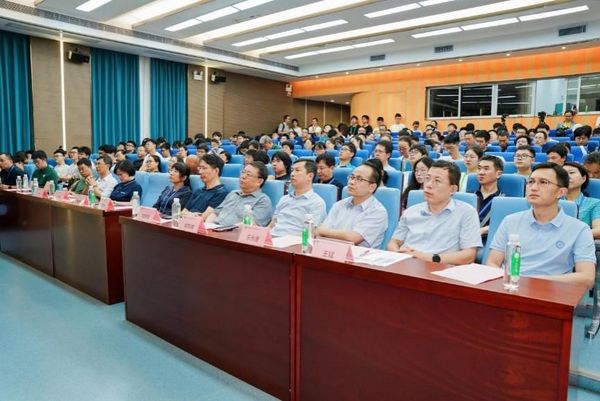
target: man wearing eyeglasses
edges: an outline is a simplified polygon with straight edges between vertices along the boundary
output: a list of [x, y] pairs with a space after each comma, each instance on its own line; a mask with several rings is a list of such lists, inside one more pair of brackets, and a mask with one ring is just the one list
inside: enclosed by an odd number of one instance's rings
[[354, 144], [350, 143], [346, 143], [341, 146], [339, 154], [339, 162], [335, 168], [348, 168], [353, 169], [356, 167], [351, 164], [352, 160], [356, 153], [356, 148]]
[[452, 194], [458, 191], [460, 179], [460, 170], [455, 163], [444, 160], [438, 160], [433, 163], [426, 176], [424, 186], [425, 202], [413, 206], [404, 211], [401, 217], [397, 228], [387, 247], [391, 251], [407, 253], [423, 261], [454, 264], [458, 265], [472, 263], [475, 259], [478, 248], [482, 246], [478, 213], [473, 207], [463, 202], [452, 199]]
[[315, 235], [352, 242], [356, 245], [369, 248], [379, 248], [383, 240], [384, 234], [387, 228], [387, 213], [384, 207], [373, 195], [382, 181], [382, 172], [370, 163], [366, 163], [356, 168], [348, 178], [348, 192], [350, 196], [337, 202], [332, 208], [322, 225], [315, 230]]
[[590, 227], [577, 219], [566, 215], [558, 205], [558, 200], [566, 194], [569, 182], [568, 173], [561, 167], [553, 163], [543, 163], [536, 166], [527, 182], [526, 197], [532, 208], [528, 210], [512, 214], [505, 217], [494, 236], [487, 264], [491, 266], [501, 267], [504, 261], [506, 245], [510, 234], [519, 234], [521, 245], [521, 275], [530, 276], [568, 282], [578, 282], [590, 287], [594, 286], [596, 260], [594, 239]]
[[514, 162], [517, 169], [517, 174], [527, 177], [529, 177], [532, 171], [532, 166], [535, 159], [535, 150], [527, 145], [517, 146], [514, 156]]
[[206, 222], [214, 222], [220, 225], [231, 225], [241, 223], [244, 215], [244, 208], [247, 204], [251, 206], [252, 210], [254, 223], [259, 226], [267, 226], [269, 223], [273, 214], [271, 201], [267, 195], [263, 193], [261, 189], [268, 177], [268, 171], [264, 163], [257, 161], [252, 161], [245, 166], [240, 175], [240, 189], [232, 191], [228, 194], [223, 202], [213, 210], [213, 212], [206, 217]]

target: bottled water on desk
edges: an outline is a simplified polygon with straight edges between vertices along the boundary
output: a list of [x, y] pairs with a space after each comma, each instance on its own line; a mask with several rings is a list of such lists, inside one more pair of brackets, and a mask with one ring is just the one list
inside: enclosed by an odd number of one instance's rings
[[95, 193], [93, 189], [91, 188], [90, 188], [88, 193], [89, 199], [89, 203], [91, 207], [95, 207], [96, 201], [97, 203], [97, 198]]
[[243, 224], [247, 226], [251, 226], [253, 223], [253, 217], [251, 205], [244, 205]]
[[32, 188], [32, 194], [36, 194], [38, 190], [39, 186], [37, 178], [35, 178], [33, 179]]
[[17, 176], [16, 181], [16, 186], [17, 192], [18, 192], [22, 191], [23, 187], [23, 181], [21, 177], [22, 176]]
[[172, 227], [177, 228], [179, 227], [179, 221], [181, 213], [181, 206], [179, 198], [174, 198], [171, 211], [172, 221]]
[[55, 184], [53, 180], [49, 181], [48, 190], [48, 195], [52, 197], [54, 195], [55, 191]]
[[310, 247], [312, 243], [314, 224], [313, 216], [310, 214], [306, 214], [304, 220], [302, 235], [302, 253], [310, 253]]
[[29, 181], [28, 176], [26, 173], [23, 177], [22, 184], [22, 188], [20, 188], [24, 191], [26, 191], [30, 189], [29, 185]]
[[504, 261], [504, 268], [503, 283], [505, 290], [514, 291], [518, 290], [520, 274], [521, 254], [521, 248], [519, 234], [510, 234], [506, 249]]
[[135, 217], [138, 215], [140, 208], [140, 200], [139, 196], [138, 191], [134, 191], [131, 200], [132, 212], [132, 216]]

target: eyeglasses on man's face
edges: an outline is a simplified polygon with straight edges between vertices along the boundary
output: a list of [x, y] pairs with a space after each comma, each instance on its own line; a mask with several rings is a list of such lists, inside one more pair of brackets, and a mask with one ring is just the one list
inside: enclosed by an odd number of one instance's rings
[[353, 174], [352, 174], [348, 176], [348, 183], [352, 182], [350, 181], [355, 181], [360, 184], [361, 184], [364, 182], [370, 183], [374, 183], [374, 182], [359, 176], [357, 176]]
[[513, 157], [517, 160], [523, 160], [528, 158], [532, 158], [533, 157], [529, 154], [515, 154], [515, 157]]
[[556, 186], [560, 188], [561, 187], [559, 184], [543, 178], [540, 179], [531, 178], [527, 179], [526, 184], [528, 186], [532, 186], [536, 184], [540, 187], [543, 188], [547, 188], [551, 186], [552, 185]]

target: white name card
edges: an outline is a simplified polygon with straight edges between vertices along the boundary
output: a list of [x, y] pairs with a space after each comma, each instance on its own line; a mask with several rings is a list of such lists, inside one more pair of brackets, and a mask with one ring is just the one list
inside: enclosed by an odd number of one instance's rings
[[109, 198], [101, 198], [100, 202], [99, 203], [99, 208], [105, 211], [114, 211], [115, 209], [115, 205], [113, 201]]
[[317, 257], [337, 261], [342, 263], [347, 262], [353, 262], [352, 243], [344, 241], [339, 241], [320, 238], [316, 238], [313, 243], [311, 255]]
[[191, 215], [184, 215], [180, 217], [177, 228], [181, 230], [197, 234], [207, 234], [207, 230], [204, 224], [203, 218], [201, 216]]
[[243, 225], [239, 235], [238, 242], [263, 247], [266, 245], [271, 246], [273, 245], [272, 237], [270, 231], [268, 227], [253, 226], [249, 226]]
[[135, 219], [142, 221], [154, 224], [159, 224], [161, 221], [160, 215], [157, 209], [149, 207], [140, 207], [140, 208], [139, 212]]

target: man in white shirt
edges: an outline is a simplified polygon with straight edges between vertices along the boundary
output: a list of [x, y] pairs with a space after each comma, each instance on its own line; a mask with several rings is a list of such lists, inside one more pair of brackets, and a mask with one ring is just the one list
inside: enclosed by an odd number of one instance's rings
[[311, 125], [308, 128], [309, 133], [313, 135], [317, 135], [317, 136], [321, 135], [322, 129], [319, 125], [319, 123], [318, 118], [314, 117], [313, 117], [311, 121]]
[[277, 132], [278, 134], [289, 133], [290, 129], [290, 123], [291, 119], [289, 115], [284, 115], [283, 117], [283, 121], [278, 125]]
[[114, 188], [117, 184], [117, 182], [110, 172], [110, 170], [112, 163], [110, 157], [104, 155], [98, 157], [96, 161], [96, 170], [99, 177], [96, 181], [92, 175], [85, 180], [88, 181], [89, 190], [94, 192], [97, 197], [100, 198], [110, 197], [111, 194]]
[[393, 133], [398, 133], [405, 128], [405, 125], [401, 123], [401, 121], [402, 117], [400, 113], [396, 113], [394, 119], [395, 117], [395, 122], [390, 127], [390, 131]]
[[383, 140], [376, 144], [373, 155], [376, 159], [380, 160], [382, 164], [385, 171], [394, 171], [395, 169], [389, 165], [389, 160], [393, 151], [393, 147], [392, 143], [386, 140]]
[[73, 170], [70, 166], [65, 163], [65, 158], [66, 152], [62, 149], [57, 149], [54, 153], [54, 159], [56, 163], [54, 168], [58, 175], [61, 182], [68, 182], [72, 178], [73, 174]]

